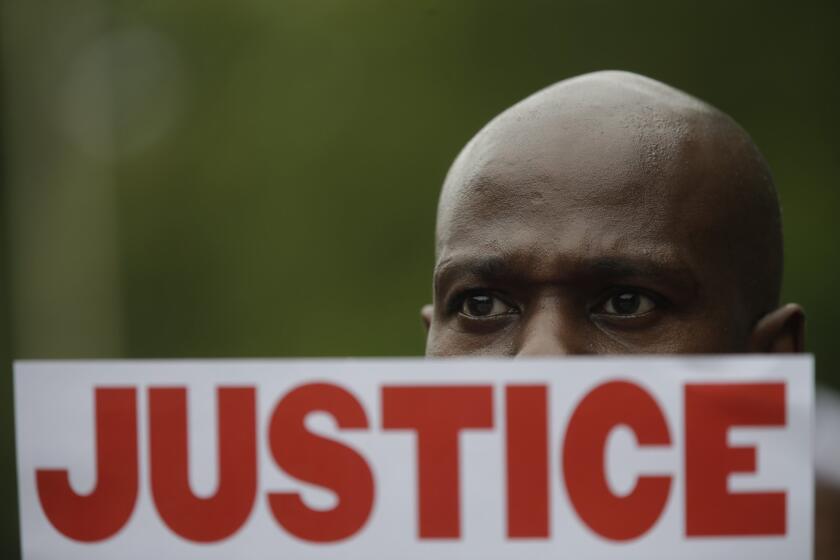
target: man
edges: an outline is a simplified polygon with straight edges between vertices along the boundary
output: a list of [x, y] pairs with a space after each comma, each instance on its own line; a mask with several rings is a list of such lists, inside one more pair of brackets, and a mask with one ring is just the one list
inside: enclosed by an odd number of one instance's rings
[[426, 352], [429, 356], [476, 355], [528, 356], [573, 354], [799, 352], [804, 348], [804, 313], [798, 304], [779, 305], [782, 270], [782, 230], [777, 194], [768, 166], [746, 132], [728, 116], [705, 103], [657, 81], [630, 73], [610, 71], [588, 74], [557, 83], [520, 102], [493, 119], [463, 149], [447, 175], [440, 198], [437, 222], [433, 304], [424, 307], [421, 314], [428, 329]]
[[422, 310], [428, 328], [427, 355], [499, 354], [508, 356], [645, 352], [733, 353], [802, 350], [804, 317], [799, 305], [778, 306], [782, 267], [782, 233], [776, 191], [766, 163], [745, 132], [728, 116], [700, 101], [654, 80], [623, 72], [598, 72], [560, 82], [531, 96], [496, 117], [467, 144], [450, 169], [441, 194], [438, 215], [433, 305]]

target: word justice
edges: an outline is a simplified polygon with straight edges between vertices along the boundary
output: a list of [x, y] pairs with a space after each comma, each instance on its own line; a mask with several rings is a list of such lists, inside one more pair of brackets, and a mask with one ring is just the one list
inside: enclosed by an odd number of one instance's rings
[[[381, 409], [381, 438], [393, 430], [416, 433], [417, 531], [419, 539], [458, 539], [461, 534], [459, 474], [459, 433], [463, 430], [493, 430], [493, 392], [498, 389], [504, 408], [505, 479], [496, 491], [506, 493], [506, 538], [550, 539], [549, 409], [547, 385], [470, 385], [381, 385], [378, 390]], [[756, 447], [728, 445], [727, 433], [733, 427], [784, 427], [786, 422], [785, 383], [686, 383], [683, 387], [684, 433], [685, 537], [786, 534], [786, 492], [730, 492], [727, 480], [731, 473], [751, 473], [756, 471]], [[256, 387], [216, 387], [217, 411], [218, 487], [212, 497], [198, 497], [190, 490], [188, 465], [187, 390], [183, 387], [148, 387], [148, 453], [151, 497], [162, 522], [183, 539], [203, 543], [218, 542], [233, 535], [249, 518], [258, 494], [257, 465]], [[350, 391], [334, 383], [311, 383], [293, 387], [275, 404], [267, 428], [268, 448], [275, 465], [295, 479], [332, 490], [338, 503], [328, 511], [309, 508], [297, 492], [267, 492], [268, 509], [278, 525], [296, 538], [315, 543], [336, 542], [359, 533], [368, 521], [374, 504], [376, 482], [365, 456], [350, 446], [307, 430], [305, 419], [313, 411], [331, 415], [339, 430], [371, 430], [364, 406]], [[561, 479], [576, 515], [596, 534], [610, 541], [634, 540], [649, 531], [661, 516], [672, 489], [672, 475], [639, 475], [628, 495], [614, 494], [606, 477], [605, 448], [610, 433], [621, 425], [634, 432], [638, 447], [673, 445], [663, 410], [649, 392], [636, 383], [617, 379], [598, 385], [576, 403], [559, 444]], [[35, 469], [38, 499], [49, 521], [61, 533], [74, 541], [97, 542], [116, 535], [132, 516], [139, 493], [137, 411], [137, 387], [97, 387], [94, 391], [97, 477], [93, 492], [81, 496], [70, 486], [67, 469]]]

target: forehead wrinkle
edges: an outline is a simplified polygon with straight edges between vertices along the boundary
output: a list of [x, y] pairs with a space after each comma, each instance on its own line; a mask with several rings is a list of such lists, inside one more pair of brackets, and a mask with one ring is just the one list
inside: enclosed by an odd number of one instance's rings
[[487, 217], [500, 208], [507, 212], [526, 213], [552, 201], [556, 204], [597, 204], [603, 206], [618, 206], [641, 201], [652, 207], [664, 208], [665, 199], [679, 195], [685, 186], [676, 181], [694, 140], [689, 125], [682, 123], [674, 126], [654, 126], [650, 131], [640, 125], [629, 130], [619, 128], [614, 130], [610, 138], [584, 136], [576, 138], [576, 147], [567, 151], [566, 147], [571, 141], [562, 137], [566, 132], [558, 131], [552, 141], [535, 140], [540, 131], [518, 142], [508, 137], [506, 142], [494, 141], [488, 146], [477, 149], [475, 141], [457, 160], [445, 182], [439, 205], [438, 222], [442, 234], [448, 221], [464, 222], [466, 212], [472, 211], [479, 217]]
[[685, 262], [678, 254], [666, 246], [648, 246], [625, 252], [616, 248], [600, 251], [591, 251], [587, 254], [577, 252], [573, 249], [560, 251], [550, 255], [531, 247], [507, 248], [500, 250], [485, 248], [486, 254], [481, 254], [481, 249], [469, 251], [463, 250], [444, 256], [435, 267], [434, 278], [435, 285], [445, 284], [458, 277], [470, 277], [485, 281], [516, 280], [537, 284], [546, 283], [563, 283], [590, 278], [650, 277], [679, 280], [696, 288], [697, 280], [689, 263]]
[[464, 244], [498, 247], [516, 243], [533, 243], [541, 247], [561, 246], [566, 250], [593, 246], [602, 251], [643, 251], [646, 245], [680, 242], [667, 232], [673, 225], [672, 205], [645, 187], [612, 190], [605, 192], [596, 191], [587, 196], [567, 196], [564, 192], [548, 189], [513, 190], [505, 188], [498, 189], [489, 187], [448, 210], [445, 221], [439, 222], [438, 255], [448, 247], [455, 248]]

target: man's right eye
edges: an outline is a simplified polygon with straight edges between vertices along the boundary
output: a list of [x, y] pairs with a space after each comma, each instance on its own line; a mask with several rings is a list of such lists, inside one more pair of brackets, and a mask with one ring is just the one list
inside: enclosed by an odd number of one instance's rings
[[468, 318], [487, 319], [517, 313], [516, 309], [497, 296], [484, 292], [468, 294], [464, 296], [459, 310], [460, 314]]

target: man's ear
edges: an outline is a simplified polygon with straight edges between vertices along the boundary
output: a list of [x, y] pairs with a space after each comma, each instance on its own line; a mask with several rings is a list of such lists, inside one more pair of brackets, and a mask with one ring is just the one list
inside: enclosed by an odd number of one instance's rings
[[750, 352], [757, 353], [798, 353], [804, 351], [805, 313], [799, 304], [786, 304], [762, 317], [753, 329], [750, 340]]
[[420, 314], [423, 322], [427, 331], [429, 330], [431, 324], [433, 313], [433, 305], [429, 304], [425, 304], [427, 305], [422, 306]]

